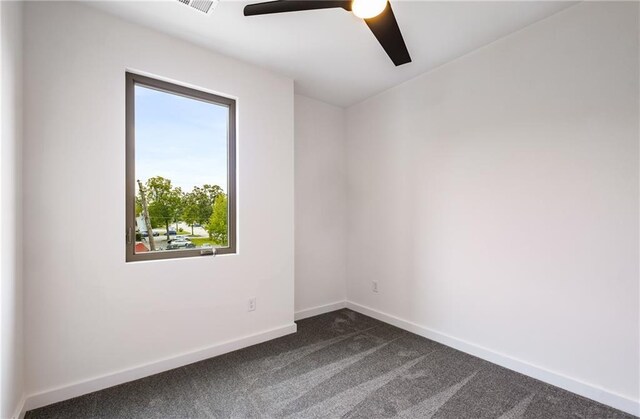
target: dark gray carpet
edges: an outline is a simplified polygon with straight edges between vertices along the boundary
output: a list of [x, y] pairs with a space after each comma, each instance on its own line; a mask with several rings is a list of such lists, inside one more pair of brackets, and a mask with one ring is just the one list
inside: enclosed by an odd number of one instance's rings
[[297, 322], [298, 333], [204, 361], [28, 412], [26, 418], [334, 418], [341, 417], [358, 418], [394, 417], [399, 418], [599, 418], [628, 418], [632, 416], [375, 320], [345, 309]]

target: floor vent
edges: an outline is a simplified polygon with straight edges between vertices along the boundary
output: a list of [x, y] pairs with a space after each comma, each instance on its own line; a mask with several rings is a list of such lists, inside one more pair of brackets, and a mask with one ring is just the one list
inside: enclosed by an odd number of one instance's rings
[[189, 6], [194, 9], [207, 14], [211, 13], [215, 8], [215, 6], [218, 0], [178, 0], [179, 2]]

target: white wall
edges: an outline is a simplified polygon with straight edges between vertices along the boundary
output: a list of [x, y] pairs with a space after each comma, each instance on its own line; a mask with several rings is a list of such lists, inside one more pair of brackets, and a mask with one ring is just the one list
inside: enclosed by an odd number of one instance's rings
[[[29, 394], [45, 393], [32, 399], [40, 405], [58, 397], [47, 397], [47, 391], [248, 336], [272, 330], [294, 331], [294, 284], [293, 81], [215, 54], [206, 50], [70, 2], [27, 2], [25, 21], [25, 134], [24, 207], [25, 265], [27, 386]], [[129, 68], [238, 98], [238, 255], [132, 263], [125, 263], [125, 71]], [[257, 311], [247, 312], [248, 297], [257, 296]], [[58, 396], [69, 397], [76, 390], [90, 388], [81, 386]]]
[[[335, 303], [342, 304], [346, 298], [346, 224], [347, 210], [346, 205], [345, 124], [344, 109], [296, 94], [295, 99], [295, 311], [301, 315], [317, 314], [313, 309]], [[325, 311], [335, 307], [331, 306], [320, 310]]]
[[[348, 300], [408, 321], [444, 335], [506, 355], [627, 399], [627, 406], [637, 406], [639, 390], [639, 354], [638, 137], [638, 3], [584, 2], [431, 72], [395, 87], [347, 110], [349, 218], [348, 253]], [[380, 293], [371, 293], [371, 280], [378, 280]]]
[[[295, 97], [295, 311], [302, 312], [345, 299], [345, 283], [349, 300], [637, 401], [638, 389], [638, 97], [638, 4], [584, 3], [348, 109], [346, 121], [343, 110], [302, 96]], [[24, 226], [19, 236], [34, 238], [25, 242], [27, 392], [42, 402], [49, 391], [266, 331], [290, 330], [294, 307], [294, 167], [294, 102], [292, 81], [75, 4], [26, 3]], [[139, 70], [239, 98], [239, 255], [126, 264], [124, 257], [124, 69]], [[3, 24], [2, 123], [2, 168], [3, 230], [7, 214], [20, 226], [20, 168], [5, 165], [5, 130], [21, 127], [5, 123], [5, 91], [5, 30]], [[15, 366], [20, 367], [19, 328], [5, 328], [5, 249], [2, 245], [3, 415], [5, 395], [15, 405], [20, 395], [20, 372], [12, 371], [13, 393], [5, 389], [5, 330], [13, 330]], [[15, 275], [12, 292], [20, 293], [20, 252], [16, 249]], [[246, 313], [247, 297], [258, 296], [258, 311]], [[20, 297], [10, 313], [19, 325]], [[371, 293], [371, 280], [378, 280], [380, 293]], [[19, 105], [8, 119], [19, 122]], [[15, 175], [5, 190], [5, 172]], [[15, 200], [5, 212], [5, 195]], [[9, 153], [21, 154], [19, 142]], [[0, 2], [4, 25], [6, 2]]]
[[23, 399], [24, 388], [23, 371], [24, 359], [23, 326], [22, 241], [21, 237], [22, 209], [22, 96], [22, 3], [2, 1], [0, 5], [0, 34], [2, 45], [0, 59], [0, 98], [1, 134], [0, 159], [1, 163], [0, 178], [0, 224], [2, 228], [2, 239], [0, 243], [0, 331], [0, 417], [5, 418], [13, 417]]

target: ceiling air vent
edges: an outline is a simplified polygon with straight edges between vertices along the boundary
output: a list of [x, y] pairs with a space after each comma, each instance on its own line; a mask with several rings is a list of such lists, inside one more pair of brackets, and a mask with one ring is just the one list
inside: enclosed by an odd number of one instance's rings
[[207, 14], [211, 13], [213, 11], [218, 0], [178, 0], [179, 2], [189, 6], [194, 9]]

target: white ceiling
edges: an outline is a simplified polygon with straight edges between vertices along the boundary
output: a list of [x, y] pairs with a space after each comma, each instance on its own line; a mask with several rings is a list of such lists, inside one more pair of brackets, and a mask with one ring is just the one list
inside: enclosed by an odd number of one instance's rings
[[209, 16], [173, 0], [153, 2], [145, 1], [114, 1], [86, 2], [91, 6], [139, 24], [153, 28], [206, 47], [217, 52], [269, 69], [295, 79], [295, 92], [340, 106], [348, 106], [452, 60], [574, 4], [570, 2], [514, 1], [486, 2], [482, 1], [462, 2], [407, 1], [397, 0], [391, 2], [413, 62], [400, 67], [395, 67], [363, 21], [341, 9], [331, 9], [247, 17], [243, 17], [242, 8], [249, 2], [221, 1]]

